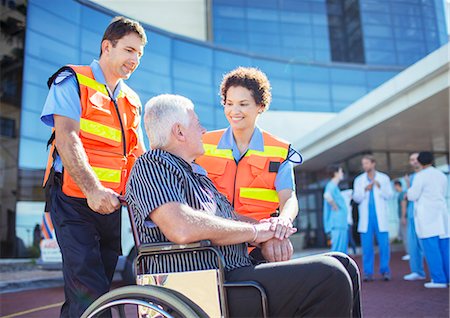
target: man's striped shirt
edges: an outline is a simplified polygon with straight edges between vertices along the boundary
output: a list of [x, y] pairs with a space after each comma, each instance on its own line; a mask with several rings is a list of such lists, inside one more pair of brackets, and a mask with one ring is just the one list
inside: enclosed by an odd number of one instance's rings
[[[193, 171], [191, 165], [182, 159], [166, 151], [155, 149], [144, 154], [136, 161], [127, 184], [126, 193], [126, 200], [134, 212], [134, 217], [141, 243], [169, 242], [162, 232], [150, 219], [152, 211], [165, 204], [172, 202], [177, 202], [188, 205], [200, 213], [206, 213], [229, 219], [237, 219], [233, 208], [226, 198], [215, 187], [207, 176]], [[217, 268], [217, 262], [213, 253], [182, 254], [178, 255], [159, 255], [149, 259], [147, 264], [149, 273], [161, 273], [185, 271]], [[218, 247], [224, 258], [225, 264], [225, 270], [229, 271], [240, 267], [251, 265], [247, 250], [247, 245], [243, 243]]]

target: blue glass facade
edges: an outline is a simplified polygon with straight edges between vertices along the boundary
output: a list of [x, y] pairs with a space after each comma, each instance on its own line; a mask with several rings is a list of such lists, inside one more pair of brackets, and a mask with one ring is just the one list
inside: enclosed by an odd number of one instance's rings
[[[128, 82], [137, 92], [144, 103], [151, 97], [163, 93], [173, 93], [185, 95], [193, 100], [201, 121], [208, 130], [223, 127], [228, 125], [223, 115], [218, 93], [220, 81], [224, 73], [240, 65], [258, 67], [268, 74], [273, 87], [273, 97], [271, 110], [338, 112], [360, 97], [398, 73], [403, 68], [396, 66], [373, 66], [352, 64], [313, 62], [308, 63], [276, 57], [263, 57], [252, 53], [247, 54], [208, 43], [189, 39], [146, 26], [149, 42], [139, 68], [132, 76]], [[106, 11], [99, 11], [78, 1], [70, 0], [50, 0], [46, 1], [30, 0], [28, 4], [28, 13], [24, 63], [21, 138], [19, 156], [19, 167], [27, 169], [41, 169], [45, 166], [46, 158], [44, 151], [50, 129], [39, 123], [39, 115], [47, 93], [46, 81], [51, 74], [64, 64], [87, 64], [98, 57], [101, 38], [104, 30], [114, 13]], [[320, 11], [317, 4], [324, 3], [319, 1], [306, 1], [312, 10]], [[223, 2], [214, 0], [214, 8]], [[261, 8], [268, 14], [270, 8]]]
[[[254, 54], [287, 59], [292, 61], [313, 62], [355, 62], [370, 65], [398, 65], [404, 67], [410, 65], [447, 42], [443, 2], [442, 0], [278, 0], [269, 1], [249, 0], [213, 0], [213, 40], [215, 44]], [[346, 59], [339, 58], [340, 54], [333, 55], [333, 38], [340, 45], [347, 45], [348, 55], [358, 53], [357, 57]], [[360, 53], [358, 46], [359, 41], [363, 47]]]

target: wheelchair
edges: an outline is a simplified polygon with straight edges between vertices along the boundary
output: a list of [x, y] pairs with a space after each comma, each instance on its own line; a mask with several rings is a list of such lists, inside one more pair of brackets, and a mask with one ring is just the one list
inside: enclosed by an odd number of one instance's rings
[[[261, 317], [268, 317], [269, 310], [267, 296], [263, 287], [258, 283], [253, 281], [225, 282], [224, 275], [224, 260], [219, 250], [208, 241], [203, 241], [183, 245], [170, 243], [141, 243], [138, 234], [131, 207], [127, 208], [137, 253], [134, 265], [136, 276], [136, 285], [122, 287], [112, 290], [99, 298], [88, 307], [81, 317], [83, 318], [100, 317], [111, 314], [120, 317], [158, 318], [163, 317], [195, 318], [218, 317], [229, 317], [227, 297], [227, 290], [234, 288], [249, 288], [257, 291], [261, 300]], [[200, 253], [212, 253], [216, 260], [216, 268], [204, 270], [192, 270], [184, 272], [169, 272], [149, 271], [149, 264], [167, 255], [196, 254]], [[127, 202], [122, 202], [125, 207]]]

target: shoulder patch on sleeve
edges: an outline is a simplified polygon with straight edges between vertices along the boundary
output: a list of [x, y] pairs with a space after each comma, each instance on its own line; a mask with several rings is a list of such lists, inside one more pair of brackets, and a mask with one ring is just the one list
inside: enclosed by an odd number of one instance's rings
[[64, 71], [59, 74], [58, 75], [54, 81], [54, 84], [57, 85], [64, 81], [65, 79], [69, 78], [74, 75], [72, 72], [68, 71]]

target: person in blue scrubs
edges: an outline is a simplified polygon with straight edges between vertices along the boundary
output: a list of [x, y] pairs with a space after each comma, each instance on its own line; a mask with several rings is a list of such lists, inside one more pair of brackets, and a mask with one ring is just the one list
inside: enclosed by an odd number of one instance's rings
[[[408, 249], [410, 257], [409, 261], [410, 273], [404, 276], [404, 280], [412, 281], [415, 280], [424, 280], [426, 279], [423, 262], [424, 259], [420, 240], [417, 236], [415, 227], [414, 214], [415, 203], [412, 201], [408, 201], [407, 208], [407, 239]], [[405, 176], [405, 180], [407, 184], [407, 188], [410, 188], [413, 184], [415, 174], [421, 170], [421, 167], [417, 159], [419, 154], [418, 152], [410, 154], [409, 161], [410, 166], [414, 169], [414, 173], [409, 176]]]
[[348, 209], [344, 199], [338, 186], [339, 182], [343, 179], [343, 171], [341, 167], [337, 165], [332, 165], [327, 168], [327, 172], [331, 179], [327, 184], [323, 195], [324, 199], [323, 207], [324, 211], [323, 218], [324, 216], [324, 229], [326, 233], [331, 235], [331, 251], [335, 251], [345, 253], [347, 253], [348, 241], [347, 219]]
[[392, 188], [389, 177], [376, 169], [376, 159], [371, 155], [364, 155], [361, 161], [364, 172], [355, 178], [354, 185], [353, 200], [359, 204], [359, 214], [358, 231], [361, 237], [363, 268], [364, 273], [363, 280], [367, 282], [374, 280], [373, 276], [374, 268], [374, 238], [375, 236], [379, 247], [380, 264], [379, 271], [384, 281], [391, 281], [390, 265], [389, 216], [388, 201], [393, 195]]

